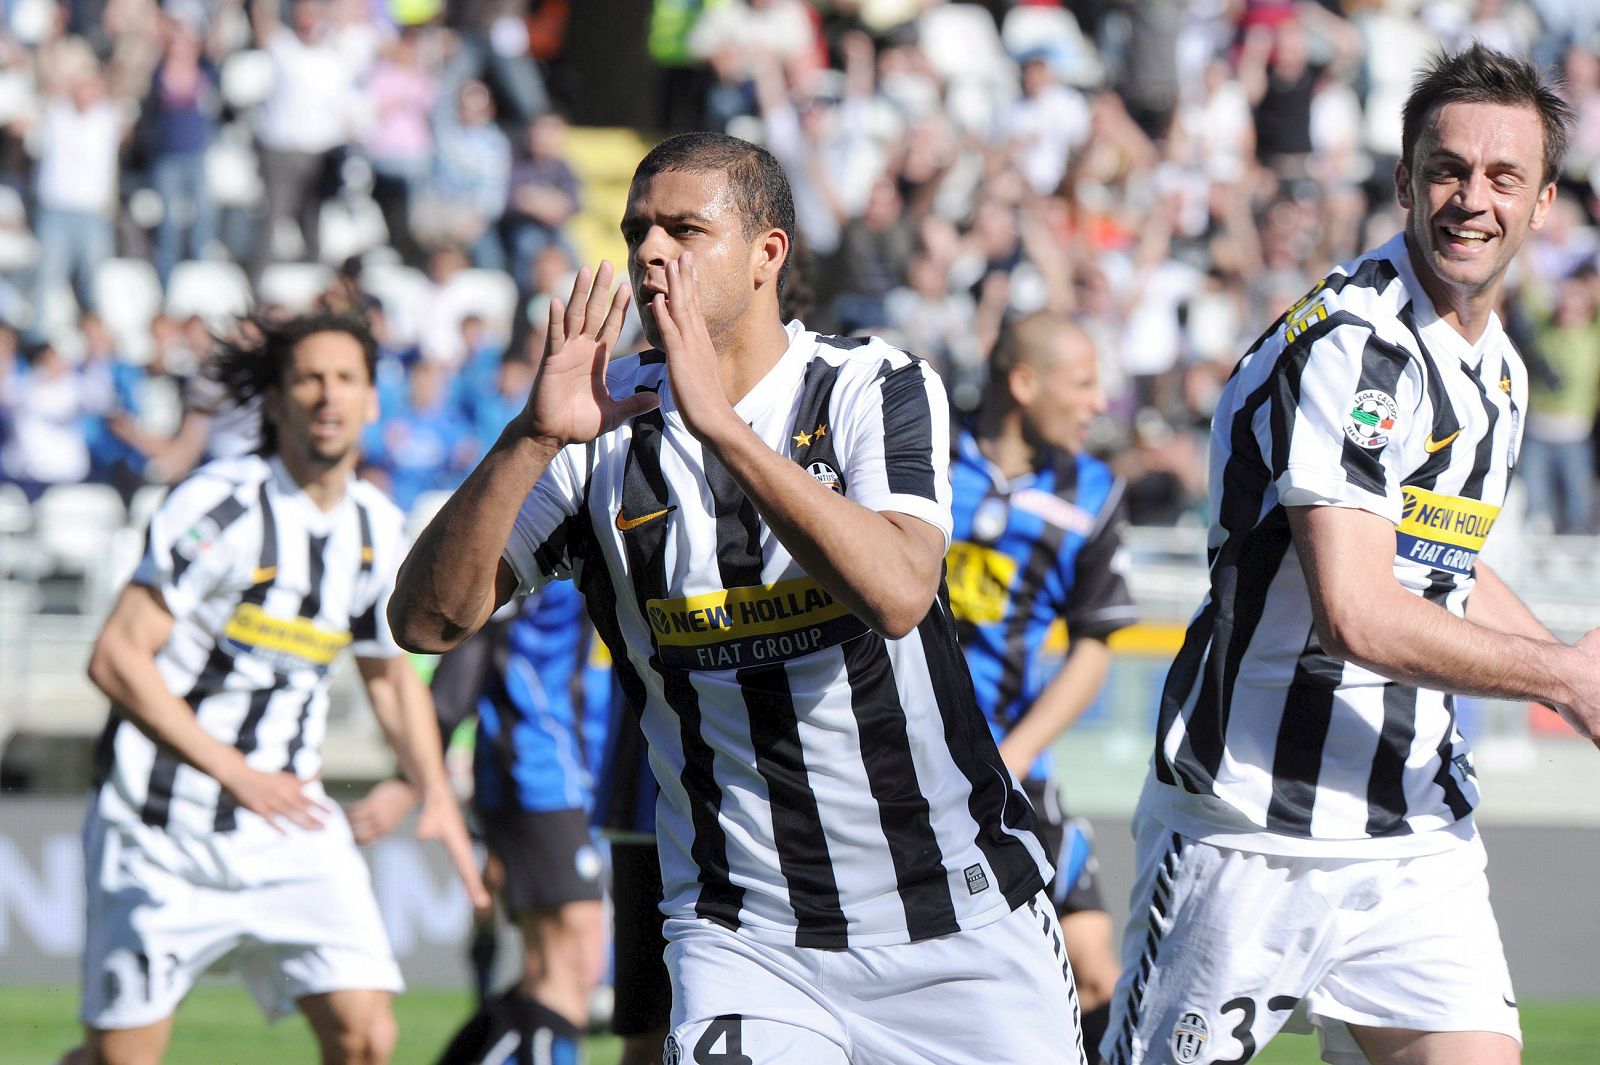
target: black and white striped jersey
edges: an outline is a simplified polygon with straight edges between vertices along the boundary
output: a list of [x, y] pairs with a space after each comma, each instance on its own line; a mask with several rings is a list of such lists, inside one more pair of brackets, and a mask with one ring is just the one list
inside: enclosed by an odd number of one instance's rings
[[[660, 793], [657, 810], [666, 914], [708, 919], [766, 942], [828, 948], [916, 941], [995, 921], [1038, 891], [1048, 870], [1026, 801], [1002, 764], [976, 703], [943, 594], [914, 633], [894, 641], [876, 635], [802, 571], [714, 455], [702, 451], [675, 408], [662, 355], [651, 353], [613, 366], [612, 392], [658, 391], [662, 406], [589, 444], [564, 448], [525, 502], [505, 553], [524, 591], [558, 576], [577, 579], [630, 706], [639, 708]], [[876, 340], [819, 337], [794, 321], [786, 354], [734, 409], [769, 446], [806, 468], [823, 491], [835, 491], [871, 509], [913, 515], [950, 534], [949, 435], [943, 386], [925, 363]]]
[[[377, 488], [353, 479], [341, 503], [325, 513], [296, 485], [279, 460], [252, 456], [212, 461], [174, 488], [152, 518], [141, 562], [131, 580], [160, 592], [175, 621], [171, 635], [156, 656], [156, 665], [171, 691], [184, 700], [207, 731], [241, 750], [253, 768], [313, 778], [320, 770], [332, 665], [346, 647], [361, 657], [388, 658], [403, 653], [393, 640], [384, 613], [404, 546], [402, 514]], [[277, 831], [222, 792], [218, 783], [149, 738], [113, 707], [98, 753], [99, 810], [113, 824], [154, 828], [176, 838], [226, 833], [246, 840]]]
[[1438, 317], [1413, 272], [1402, 235], [1332, 273], [1274, 324], [1241, 361], [1220, 398], [1211, 432], [1210, 592], [1191, 622], [1162, 694], [1148, 805], [1171, 828], [1230, 846], [1288, 854], [1355, 855], [1422, 853], [1449, 843], [1440, 830], [1468, 833], [1478, 794], [1469, 751], [1456, 726], [1453, 696], [1403, 685], [1324, 653], [1315, 630], [1304, 573], [1292, 542], [1286, 506], [1322, 504], [1362, 508], [1396, 524], [1395, 577], [1408, 590], [1461, 617], [1474, 583], [1474, 561], [1501, 508], [1520, 439], [1528, 386], [1523, 364], [1496, 319], [1474, 346]]

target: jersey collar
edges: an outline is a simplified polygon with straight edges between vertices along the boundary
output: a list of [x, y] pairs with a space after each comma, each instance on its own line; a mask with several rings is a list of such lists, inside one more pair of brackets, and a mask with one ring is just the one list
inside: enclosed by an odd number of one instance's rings
[[1492, 312], [1484, 332], [1475, 345], [1471, 343], [1440, 317], [1414, 271], [1408, 251], [1405, 235], [1402, 230], [1378, 250], [1396, 267], [1412, 305], [1417, 328], [1430, 351], [1451, 353], [1474, 370], [1481, 364], [1484, 353], [1503, 342], [1503, 330], [1498, 315]]

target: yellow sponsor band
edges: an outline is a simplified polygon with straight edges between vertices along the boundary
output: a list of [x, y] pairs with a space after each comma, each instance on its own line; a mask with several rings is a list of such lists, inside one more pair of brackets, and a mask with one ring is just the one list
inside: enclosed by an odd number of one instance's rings
[[1397, 529], [1401, 534], [1476, 551], [1481, 548], [1500, 511], [1499, 507], [1476, 500], [1440, 494], [1413, 486], [1403, 486], [1402, 491], [1402, 517]]
[[267, 614], [260, 606], [246, 603], [238, 607], [224, 629], [224, 637], [253, 649], [292, 655], [315, 665], [329, 665], [352, 640], [350, 632], [334, 632], [320, 628], [312, 620], [303, 618], [285, 619]]
[[1010, 590], [1015, 582], [1018, 565], [1016, 560], [1002, 552], [963, 541], [955, 541], [948, 552], [946, 581], [949, 592], [952, 611], [957, 619], [980, 625], [1000, 621], [1005, 615], [1010, 603]]
[[696, 647], [756, 636], [785, 633], [845, 616], [850, 612], [807, 576], [767, 585], [731, 588], [679, 599], [650, 599], [646, 605], [646, 613], [658, 647]]

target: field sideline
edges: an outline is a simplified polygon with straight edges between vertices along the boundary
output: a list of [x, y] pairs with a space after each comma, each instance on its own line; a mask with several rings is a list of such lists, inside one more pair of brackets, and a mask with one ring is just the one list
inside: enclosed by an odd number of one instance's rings
[[[168, 1065], [316, 1065], [316, 1052], [309, 1031], [301, 1020], [292, 1017], [271, 1028], [261, 1021], [250, 997], [238, 986], [218, 981], [200, 987], [181, 1010]], [[0, 985], [0, 1065], [53, 1065], [61, 1051], [76, 1039], [76, 989]], [[1568, 1002], [1523, 1005], [1527, 1043], [1525, 1059], [1531, 1065], [1593, 1065], [1600, 1047], [1600, 1002]], [[427, 989], [407, 993], [396, 1002], [401, 1034], [394, 1065], [431, 1065], [433, 1058], [470, 1006], [464, 993]], [[1314, 1038], [1282, 1037], [1254, 1060], [1255, 1065], [1312, 1065], [1319, 1060]], [[614, 1065], [618, 1051], [614, 1040], [598, 1037], [590, 1042], [590, 1065]]]

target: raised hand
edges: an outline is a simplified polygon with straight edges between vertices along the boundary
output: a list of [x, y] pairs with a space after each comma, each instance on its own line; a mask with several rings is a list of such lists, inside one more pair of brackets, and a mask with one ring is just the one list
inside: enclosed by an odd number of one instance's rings
[[607, 302], [614, 273], [611, 263], [603, 260], [597, 271], [581, 268], [566, 306], [557, 298], [550, 302], [547, 335], [535, 382], [517, 424], [527, 436], [546, 440], [556, 446], [591, 440], [626, 420], [653, 409], [660, 400], [651, 392], [613, 400], [606, 385], [606, 368], [619, 335], [630, 298], [630, 289], [624, 283]]
[[680, 258], [667, 262], [665, 266], [667, 293], [655, 295], [650, 306], [666, 353], [669, 379], [675, 405], [691, 432], [702, 438], [715, 424], [717, 418], [732, 415], [732, 408], [722, 387], [718, 359], [699, 301], [697, 277], [692, 253], [685, 252]]

